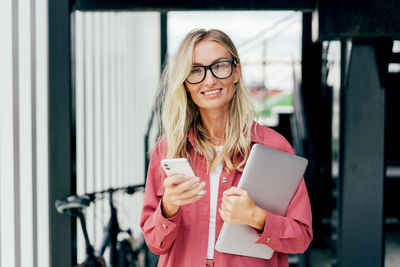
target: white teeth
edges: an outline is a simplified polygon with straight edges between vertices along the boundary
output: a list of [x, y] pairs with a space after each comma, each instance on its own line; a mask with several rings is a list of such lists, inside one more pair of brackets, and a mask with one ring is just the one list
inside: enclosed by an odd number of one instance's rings
[[217, 93], [221, 90], [217, 89], [215, 90], [204, 92], [205, 95], [208, 95]]

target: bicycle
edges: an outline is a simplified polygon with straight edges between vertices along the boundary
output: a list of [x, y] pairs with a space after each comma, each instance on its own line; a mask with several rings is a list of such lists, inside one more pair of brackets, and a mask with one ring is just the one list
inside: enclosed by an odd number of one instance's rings
[[[59, 213], [65, 213], [78, 218], [80, 222], [85, 241], [87, 258], [84, 262], [76, 267], [105, 267], [106, 265], [103, 256], [106, 249], [110, 247], [109, 261], [112, 267], [138, 267], [143, 265], [143, 259], [147, 254], [147, 247], [142, 234], [139, 239], [134, 239], [131, 230], [120, 230], [117, 214], [117, 210], [113, 201], [113, 193], [120, 191], [131, 195], [136, 192], [144, 190], [144, 184], [135, 185], [116, 188], [109, 188], [102, 191], [90, 193], [86, 193], [82, 195], [72, 195], [62, 200], [56, 200], [55, 205]], [[88, 207], [98, 199], [103, 198], [106, 193], [108, 196], [110, 211], [110, 216], [107, 227], [105, 228], [102, 242], [99, 250], [95, 252], [93, 247], [89, 240], [86, 225], [85, 216], [83, 210]], [[129, 237], [118, 241], [118, 235], [122, 233], [127, 233]]]

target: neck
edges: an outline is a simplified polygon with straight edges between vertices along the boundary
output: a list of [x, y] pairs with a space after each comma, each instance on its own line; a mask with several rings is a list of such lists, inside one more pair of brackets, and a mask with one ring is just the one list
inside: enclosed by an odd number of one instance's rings
[[217, 146], [220, 146], [224, 144], [225, 132], [225, 130], [228, 118], [228, 111], [219, 111], [215, 112], [215, 111], [212, 112], [208, 111], [200, 110], [200, 113], [203, 125], [211, 136], [213, 144]]

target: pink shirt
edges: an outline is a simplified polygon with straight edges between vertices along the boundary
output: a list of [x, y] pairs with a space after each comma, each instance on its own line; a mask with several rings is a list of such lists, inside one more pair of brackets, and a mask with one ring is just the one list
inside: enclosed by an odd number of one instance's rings
[[[155, 253], [160, 255], [158, 266], [173, 267], [179, 267], [206, 266], [208, 240], [210, 205], [209, 175], [206, 160], [195, 151], [193, 145], [193, 130], [188, 137], [189, 141], [187, 147], [192, 160], [192, 167], [199, 178], [206, 183], [207, 194], [197, 202], [182, 206], [176, 215], [170, 219], [162, 216], [160, 203], [164, 192], [163, 180], [166, 176], [160, 165], [161, 160], [166, 157], [167, 146], [165, 138], [161, 139], [157, 144], [152, 154], [150, 161], [140, 225], [142, 229], [148, 246]], [[287, 267], [288, 263], [287, 253], [303, 253], [309, 245], [312, 239], [312, 214], [304, 178], [299, 185], [298, 189], [289, 206], [285, 217], [279, 216], [266, 211], [265, 227], [257, 243], [264, 244], [275, 250], [274, 254], [270, 260], [256, 258], [223, 253], [214, 250], [213, 264], [217, 267], [245, 266], [258, 267], [274, 266]], [[285, 138], [273, 130], [255, 123], [253, 124], [252, 142], [260, 144], [294, 154], [293, 150]], [[242, 173], [236, 170], [229, 173], [223, 168], [220, 178], [217, 207], [220, 207], [223, 192], [233, 186], [237, 186]], [[217, 212], [216, 227], [216, 239], [223, 224], [222, 217]]]

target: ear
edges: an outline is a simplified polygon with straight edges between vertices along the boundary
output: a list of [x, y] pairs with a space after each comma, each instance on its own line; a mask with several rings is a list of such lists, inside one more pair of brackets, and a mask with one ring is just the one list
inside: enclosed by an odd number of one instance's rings
[[234, 84], [235, 84], [239, 81], [241, 73], [241, 65], [240, 63], [236, 63], [236, 67], [234, 69], [234, 74], [233, 72], [234, 78]]

